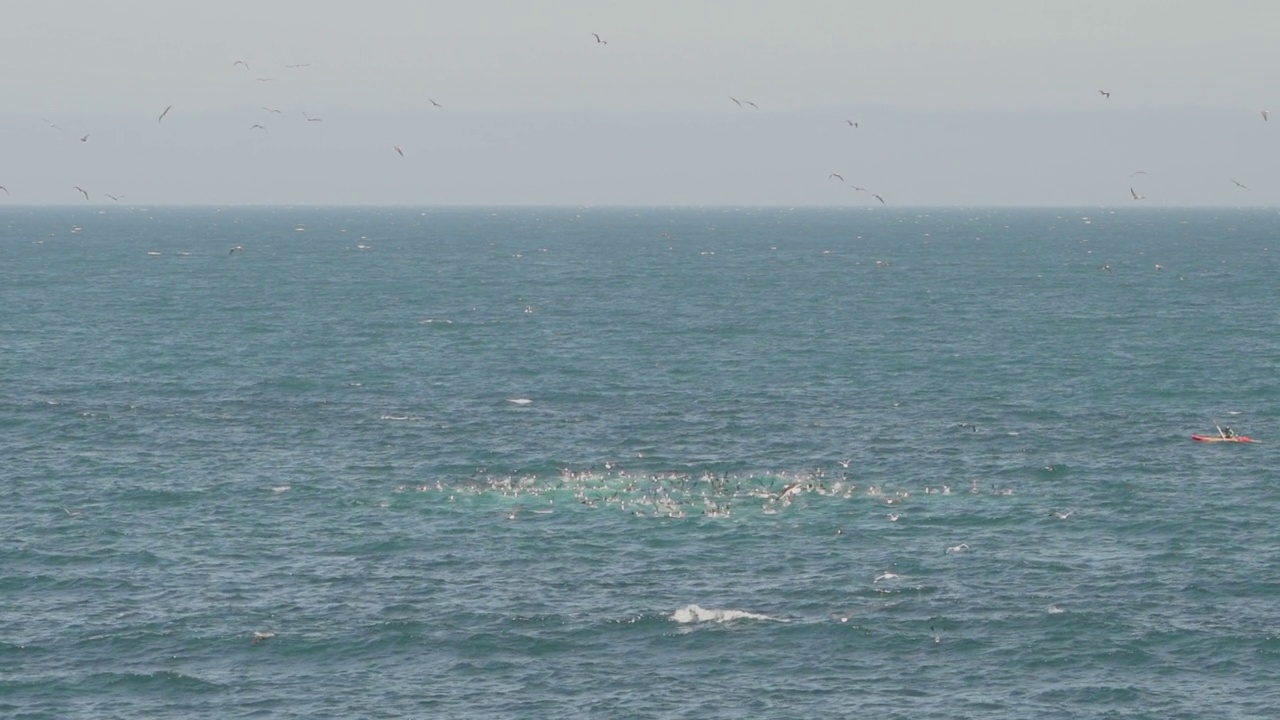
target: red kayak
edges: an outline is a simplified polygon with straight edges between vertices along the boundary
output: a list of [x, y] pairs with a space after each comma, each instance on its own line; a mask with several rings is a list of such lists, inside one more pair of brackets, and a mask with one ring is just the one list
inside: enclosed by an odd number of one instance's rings
[[1191, 439], [1198, 442], [1223, 442], [1250, 443], [1256, 442], [1248, 436], [1234, 436], [1204, 435], [1192, 434]]

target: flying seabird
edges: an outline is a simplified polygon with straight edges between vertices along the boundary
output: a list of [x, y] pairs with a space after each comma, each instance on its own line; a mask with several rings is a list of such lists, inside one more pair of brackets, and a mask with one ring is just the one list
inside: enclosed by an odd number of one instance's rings
[[1138, 200], [1145, 199], [1145, 196], [1138, 194], [1131, 186], [1130, 190], [1133, 200]]
[[1231, 182], [1238, 187], [1247, 190], [1249, 190], [1249, 188], [1241, 183], [1233, 179], [1230, 179], [1230, 183]]
[[592, 33], [595, 39], [597, 44], [607, 44], [607, 41], [603, 40], [597, 33]]
[[302, 112], [304, 118], [309, 122], [323, 122], [322, 118], [314, 118], [310, 116], [305, 112]]
[[443, 106], [428, 96], [428, 100], [434, 107], [443, 109]]
[[742, 102], [732, 96], [729, 96], [729, 99], [735, 103], [738, 107], [742, 107]]
[[286, 64], [285, 67], [289, 69], [295, 69], [309, 67], [311, 63], [301, 63], [299, 64]]
[[174, 105], [168, 105], [164, 110], [159, 116], [157, 121], [158, 125], [163, 119], [170, 111]]
[[126, 197], [123, 195], [117, 196], [108, 193], [104, 193], [105, 196], [111, 199], [117, 203], [121, 198]]
[[748, 100], [743, 100], [742, 102], [756, 109], [759, 109], [757, 105], [753, 102]]
[[257, 77], [254, 81], [261, 82], [271, 82], [276, 79], [269, 77]]
[[79, 186], [73, 186], [74, 189], [81, 192], [84, 196], [87, 201], [89, 198], [89, 193], [85, 190]]
[[243, 65], [246, 71], [251, 71], [249, 65], [244, 60], [238, 60], [233, 62], [232, 66], [234, 67], [238, 65]]
[[46, 123], [47, 127], [61, 131], [64, 130], [59, 126], [46, 118], [40, 117], [41, 120]]
[[846, 123], [850, 126], [854, 128], [858, 128], [859, 127], [859, 123], [855, 121], [847, 119], [846, 118]]
[[1130, 177], [1133, 177], [1139, 175], [1150, 175], [1150, 173], [1146, 171], [1136, 171], [1132, 173], [1131, 173]]
[[10, 193], [7, 188], [3, 187], [5, 186], [0, 186], [0, 190], [2, 190], [4, 191], [6, 195], [10, 195]]
[[884, 205], [886, 204], [884, 199], [878, 194], [873, 194], [872, 196]]
[[266, 127], [260, 124], [256, 124], [256, 123], [252, 125], [249, 129], [261, 129], [265, 132], [267, 132], [267, 128]]
[[1111, 93], [1107, 91], [1101, 90], [1099, 90], [1099, 92], [1104, 98], [1109, 99], [1111, 95]]
[[80, 139], [81, 143], [87, 142], [90, 136], [90, 134], [84, 134]]
[[836, 178], [840, 180], [841, 182], [845, 182], [843, 176], [838, 173], [830, 173], [829, 178]]
[[1260, 111], [1263, 119], [1265, 120], [1263, 121], [1268, 121], [1269, 117], [1269, 111], [1264, 109]]
[[397, 145], [398, 146], [393, 146], [393, 149], [402, 157], [404, 157], [404, 153], [401, 147]]
[[262, 109], [270, 113], [278, 114], [282, 114], [282, 110], [270, 108], [264, 106]]
[[867, 192], [866, 188], [861, 187], [857, 186], [850, 186], [850, 189], [861, 192]]

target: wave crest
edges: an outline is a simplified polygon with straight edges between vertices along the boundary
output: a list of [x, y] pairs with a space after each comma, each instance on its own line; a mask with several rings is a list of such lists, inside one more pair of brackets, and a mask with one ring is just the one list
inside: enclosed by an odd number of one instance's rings
[[746, 619], [753, 620], [761, 620], [786, 623], [790, 620], [762, 614], [733, 609], [706, 609], [694, 604], [690, 604], [673, 612], [670, 616], [671, 620], [682, 624], [706, 622], [713, 622], [720, 623]]

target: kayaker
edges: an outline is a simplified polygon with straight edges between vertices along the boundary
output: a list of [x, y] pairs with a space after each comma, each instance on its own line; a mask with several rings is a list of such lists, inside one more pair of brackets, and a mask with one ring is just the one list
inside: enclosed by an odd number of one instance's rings
[[1223, 428], [1223, 436], [1226, 438], [1232, 438], [1237, 437], [1231, 427], [1228, 426]]

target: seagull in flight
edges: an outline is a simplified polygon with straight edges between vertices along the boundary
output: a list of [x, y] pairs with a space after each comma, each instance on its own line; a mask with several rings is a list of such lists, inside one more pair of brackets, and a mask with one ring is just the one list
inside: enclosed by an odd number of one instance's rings
[[1230, 179], [1230, 183], [1231, 182], [1238, 187], [1245, 190], [1249, 190], [1248, 187], [1239, 182], [1234, 179]]
[[1264, 109], [1260, 111], [1264, 122], [1269, 120], [1269, 111]]
[[267, 128], [264, 126], [260, 124], [254, 124], [248, 129], [260, 129], [264, 131], [265, 132], [267, 132]]
[[246, 71], [251, 71], [249, 65], [245, 61], [241, 60], [236, 60], [238, 61], [234, 61], [232, 66], [234, 67], [238, 65], [243, 65]]
[[105, 196], [111, 199], [115, 202], [117, 202], [125, 196], [123, 195], [118, 196], [107, 193], [104, 193]]
[[174, 105], [171, 104], [165, 108], [163, 112], [159, 116], [157, 121], [158, 125], [170, 111]]
[[850, 189], [860, 192], [868, 192], [866, 188], [861, 187], [857, 186], [850, 186]]
[[404, 157], [404, 153], [401, 147], [397, 145], [392, 147], [401, 157]]
[[90, 199], [89, 198], [89, 193], [85, 190], [79, 186], [73, 186], [73, 188], [83, 194], [86, 200]]
[[298, 64], [286, 64], [285, 67], [289, 69], [295, 69], [308, 67], [312, 64], [308, 63], [302, 63]]
[[591, 33], [594, 37], [597, 44], [607, 44], [607, 41], [602, 39], [597, 33]]
[[873, 197], [879, 201], [882, 205], [886, 204], [884, 199], [878, 194], [873, 194], [872, 197]]
[[1145, 199], [1145, 196], [1139, 194], [1130, 186], [1130, 190], [1133, 200], [1138, 200]]
[[443, 105], [440, 104], [433, 99], [429, 97], [427, 99], [434, 107], [443, 109]]
[[84, 134], [80, 139], [81, 143], [85, 143], [89, 140], [90, 134]]
[[737, 106], [741, 108], [742, 106], [742, 102], [734, 97], [729, 95], [729, 99], [734, 102]]
[[254, 81], [261, 82], [272, 82], [276, 80], [270, 77], [257, 77]]
[[1139, 175], [1150, 175], [1150, 173], [1146, 171], [1143, 171], [1139, 170], [1141, 171], [1136, 171], [1132, 173], [1131, 173], [1130, 177], [1133, 177]]
[[0, 186], [0, 190], [4, 191], [6, 195], [10, 195], [10, 194], [9, 190], [5, 187], [4, 186]]
[[47, 127], [57, 130], [61, 131], [64, 129], [59, 126], [51, 121], [45, 118], [41, 117], [41, 120], [46, 123]]
[[756, 109], [759, 109], [757, 105], [753, 102], [748, 100], [743, 100], [742, 102]]
[[278, 114], [282, 114], [282, 110], [270, 108], [264, 106], [262, 109], [270, 113]]
[[1111, 95], [1111, 93], [1107, 91], [1101, 90], [1099, 90], [1100, 96], [1101, 94], [1104, 98], [1109, 99]]
[[843, 182], [846, 180], [838, 173], [832, 172], [834, 173], [830, 173], [829, 178], [836, 178]]
[[851, 127], [855, 128], [855, 129], [859, 127], [859, 123], [855, 121], [847, 119], [846, 118], [846, 123]]
[[322, 118], [314, 118], [309, 116], [304, 110], [303, 115], [307, 122], [323, 122]]

